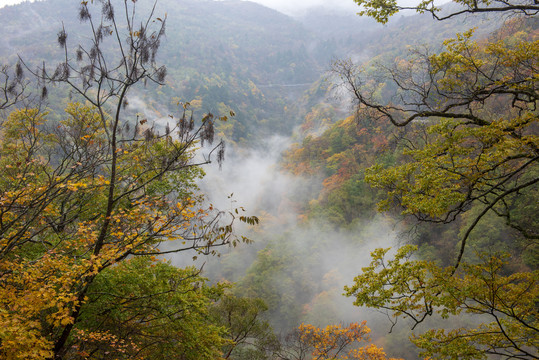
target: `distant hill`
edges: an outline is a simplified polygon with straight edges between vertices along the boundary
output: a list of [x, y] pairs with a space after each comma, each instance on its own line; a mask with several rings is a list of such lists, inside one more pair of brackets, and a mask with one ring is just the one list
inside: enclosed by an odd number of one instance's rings
[[[202, 100], [199, 112], [216, 111], [232, 108], [237, 115], [222, 131], [230, 140], [242, 142], [255, 141], [253, 133], [288, 132], [301, 120], [292, 110], [295, 101], [308, 86], [319, 78], [321, 71], [325, 65], [310, 54], [305, 46], [314, 40], [313, 36], [302, 24], [286, 15], [254, 3], [242, 1], [224, 1], [164, 0], [157, 3], [156, 16], [168, 16], [166, 38], [159, 52], [158, 61], [165, 64], [168, 70], [167, 82], [169, 86], [138, 93], [144, 101], [162, 114], [173, 110], [172, 99], [189, 100]], [[0, 58], [2, 63], [16, 63], [18, 54], [31, 66], [36, 66], [44, 61], [54, 67], [62, 55], [56, 41], [56, 35], [63, 25], [68, 33], [68, 44], [75, 45], [86, 39], [89, 29], [87, 24], [80, 24], [77, 18], [78, 3], [68, 0], [48, 0], [34, 3], [25, 3], [0, 9]], [[137, 12], [143, 14], [149, 11], [148, 4], [141, 2]]]
[[[296, 19], [252, 2], [233, 0], [222, 1], [200, 0], [160, 0], [156, 9], [156, 16], [167, 16], [167, 35], [159, 52], [158, 61], [168, 68], [167, 86], [158, 88], [149, 86], [147, 90], [139, 89], [135, 95], [158, 117], [174, 112], [178, 101], [198, 100], [199, 112], [215, 112], [233, 110], [237, 116], [219, 128], [221, 135], [234, 142], [252, 144], [270, 134], [290, 134], [293, 128], [301, 123], [311, 107], [325, 100], [325, 90], [317, 89], [333, 59], [344, 57], [367, 60], [377, 56], [391, 58], [406, 51], [408, 44], [434, 43], [474, 25], [467, 20], [436, 22], [426, 16], [403, 17], [382, 26], [354, 14], [318, 8], [313, 8]], [[16, 63], [18, 54], [31, 66], [37, 66], [44, 61], [54, 67], [62, 55], [56, 41], [57, 32], [64, 26], [68, 34], [68, 43], [73, 46], [88, 39], [88, 24], [80, 24], [77, 18], [78, 1], [68, 0], [46, 0], [32, 3], [25, 3], [0, 9], [0, 63]], [[52, 94], [51, 106], [62, 107], [68, 100], [68, 94], [58, 89], [58, 95]], [[150, 11], [151, 2], [138, 2], [138, 14], [144, 14]]]

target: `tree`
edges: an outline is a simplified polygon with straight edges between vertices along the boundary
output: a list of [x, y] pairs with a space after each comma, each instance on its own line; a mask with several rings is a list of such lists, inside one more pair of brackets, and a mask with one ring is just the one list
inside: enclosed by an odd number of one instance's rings
[[[507, 44], [507, 39], [480, 45], [470, 39], [472, 31], [446, 43], [447, 51], [406, 65], [406, 71], [395, 73], [395, 82], [410, 90], [402, 96], [404, 105], [390, 105], [382, 111], [398, 126], [410, 124], [417, 119], [433, 119], [425, 125], [418, 125], [419, 131], [426, 131], [427, 135], [402, 152], [410, 159], [404, 164], [385, 171], [378, 167], [371, 168], [366, 179], [376, 186], [388, 190], [388, 198], [381, 204], [382, 210], [395, 203], [402, 207], [407, 214], [412, 214], [422, 221], [449, 223], [478, 203], [486, 205], [463, 235], [456, 264], [461, 260], [470, 233], [485, 214], [491, 211], [506, 219], [507, 224], [533, 242], [539, 238], [533, 221], [515, 215], [518, 207], [517, 202], [532, 202], [537, 182], [538, 139], [533, 130], [538, 122], [535, 107], [538, 98], [536, 90], [537, 42]], [[419, 76], [427, 76], [432, 80], [415, 87], [412, 83]], [[416, 74], [411, 67], [424, 66], [429, 69], [428, 73]]]
[[268, 322], [263, 319], [263, 314], [268, 308], [262, 299], [256, 298], [244, 298], [238, 297], [232, 294], [225, 294], [212, 307], [210, 312], [215, 320], [214, 322], [226, 328], [227, 332], [226, 338], [230, 341], [223, 348], [223, 359], [261, 359], [272, 359], [274, 354], [279, 347], [279, 342]]
[[451, 9], [447, 11], [435, 5], [434, 0], [423, 0], [415, 5], [399, 5], [396, 0], [385, 0], [381, 1], [373, 0], [354, 0], [358, 5], [363, 7], [358, 15], [366, 15], [372, 17], [382, 23], [386, 23], [389, 19], [389, 17], [403, 10], [413, 10], [422, 13], [430, 13], [436, 20], [444, 20], [456, 16], [464, 14], [485, 13], [493, 12], [500, 13], [522, 14], [528, 16], [536, 15], [539, 11], [539, 7], [536, 2], [531, 0], [519, 1], [511, 1], [499, 0], [489, 1], [453, 0], [452, 2], [458, 6], [456, 10]]
[[87, 295], [89, 299], [81, 312], [80, 319], [74, 330], [75, 335], [71, 338], [69, 358], [79, 358], [162, 359], [178, 358], [185, 359], [215, 359], [221, 357], [221, 348], [226, 342], [224, 335], [224, 328], [209, 321], [209, 311], [212, 303], [222, 295], [223, 285], [208, 286], [196, 268], [179, 269], [165, 262], [154, 262], [148, 257], [135, 257], [103, 271], [90, 286]]
[[330, 325], [324, 328], [319, 328], [309, 324], [301, 324], [296, 331], [288, 335], [283, 349], [280, 354], [279, 358], [283, 360], [301, 360], [305, 359], [322, 360], [350, 359], [367, 360], [383, 360], [388, 359], [383, 350], [371, 343], [359, 348], [359, 344], [364, 341], [368, 343], [371, 341], [368, 336], [370, 330], [363, 321], [363, 324], [352, 323], [345, 327], [341, 325]]
[[3, 111], [22, 101], [24, 98], [26, 83], [23, 78], [23, 69], [22, 65], [19, 61], [15, 66], [15, 70], [12, 74], [9, 67], [5, 65], [0, 67], [0, 110]]
[[388, 198], [379, 205], [384, 211], [394, 204], [401, 207], [404, 213], [413, 215], [421, 221], [448, 223], [477, 203], [485, 204], [484, 209], [472, 223], [462, 238], [457, 264], [462, 257], [468, 236], [481, 218], [490, 210], [505, 218], [508, 224], [530, 240], [538, 239], [533, 222], [512, 215], [518, 208], [515, 202], [532, 195], [537, 182], [538, 139], [534, 132], [537, 121], [536, 104], [538, 99], [536, 74], [539, 41], [520, 42], [533, 36], [518, 32], [501, 40], [479, 43], [470, 39], [474, 32], [470, 31], [444, 43], [447, 50], [435, 55], [416, 53], [409, 59], [397, 61], [396, 67], [387, 71], [388, 80], [398, 87], [397, 102], [383, 105], [372, 96], [373, 90], [366, 86], [358, 70], [349, 62], [336, 63], [336, 69], [356, 98], [364, 115], [387, 120], [399, 127], [409, 126], [418, 133], [403, 152], [407, 159], [402, 165], [386, 169], [376, 165], [367, 173], [366, 180], [375, 186], [387, 190]]
[[[58, 43], [64, 53], [64, 59], [52, 72], [44, 65], [34, 71], [22, 59], [15, 69], [16, 89], [24, 87], [21, 72], [24, 65], [39, 81], [41, 99], [46, 98], [50, 84], [67, 85], [84, 103], [70, 103], [58, 123], [49, 120], [49, 114], [38, 107], [26, 106], [13, 111], [2, 123], [0, 130], [0, 196], [0, 354], [7, 359], [71, 358], [76, 344], [99, 341], [107, 343], [121, 335], [108, 333], [98, 339], [94, 336], [102, 324], [88, 331], [80, 323], [83, 315], [97, 298], [90, 296], [104, 271], [134, 256], [153, 256], [183, 251], [195, 251], [201, 254], [216, 253], [214, 248], [249, 240], [234, 236], [232, 224], [236, 219], [253, 225], [259, 219], [240, 215], [241, 208], [227, 213], [217, 211], [197, 192], [196, 179], [203, 175], [200, 165], [209, 163], [215, 154], [219, 162], [223, 160], [224, 146], [221, 142], [200, 161], [195, 160], [195, 145], [213, 142], [213, 125], [217, 118], [207, 113], [198, 126], [188, 103], [182, 104], [180, 116], [159, 130], [146, 119], [137, 118], [134, 124], [125, 114], [129, 90], [137, 83], [151, 81], [162, 84], [167, 70], [156, 65], [156, 56], [165, 28], [165, 20], [154, 16], [155, 4], [147, 18], [138, 18], [134, 2], [125, 1], [118, 13], [108, 0], [97, 5], [81, 2], [78, 17], [89, 25], [91, 37], [88, 46], [76, 46], [72, 55], [66, 30], [62, 28], [58, 34]], [[150, 298], [158, 304], [162, 299], [150, 289], [136, 299]], [[142, 338], [133, 335], [131, 348], [145, 346]], [[171, 295], [181, 297], [185, 286], [169, 288]], [[10, 102], [22, 97], [18, 89]], [[163, 242], [169, 242], [166, 251], [161, 251]], [[130, 268], [121, 266], [111, 273]], [[92, 345], [96, 352], [103, 347]], [[122, 316], [130, 312], [126, 307]]]
[[480, 264], [463, 264], [463, 268], [454, 274], [454, 267], [441, 268], [433, 262], [409, 259], [417, 247], [408, 245], [399, 249], [393, 259], [388, 261], [385, 257], [390, 249], [378, 249], [372, 253], [373, 260], [354, 281], [354, 285], [345, 288], [346, 296], [355, 296], [354, 305], [371, 307], [388, 310], [394, 313], [395, 318], [402, 317], [409, 319], [416, 325], [435, 312], [444, 318], [465, 313], [489, 317], [491, 322], [482, 324], [474, 329], [461, 328], [453, 330], [433, 329], [413, 338], [412, 342], [422, 349], [422, 356], [444, 359], [481, 359], [491, 355], [497, 355], [509, 358], [524, 359], [537, 358], [539, 323], [536, 302], [539, 295], [539, 272], [524, 272], [505, 275], [503, 268], [507, 260], [494, 256], [486, 257]]
[[[480, 2], [454, 1], [464, 7], [457, 9], [440, 10], [429, 0], [412, 8], [420, 12], [429, 12], [441, 20], [464, 13], [489, 12], [519, 14], [508, 19], [501, 28], [487, 39], [473, 39], [473, 29], [444, 42], [444, 50], [432, 55], [427, 49], [413, 51], [407, 59], [397, 59], [392, 67], [379, 66], [377, 75], [370, 76], [349, 61], [336, 62], [335, 70], [356, 101], [359, 116], [391, 123], [402, 130], [399, 162], [392, 166], [375, 165], [367, 171], [366, 180], [376, 187], [383, 188], [387, 198], [378, 204], [381, 210], [396, 208], [422, 222], [462, 225], [456, 253], [449, 255], [454, 265], [446, 268], [423, 260], [411, 260], [412, 248], [402, 247], [391, 261], [384, 260], [388, 249], [379, 249], [372, 253], [373, 262], [345, 289], [347, 296], [355, 297], [355, 304], [384, 309], [411, 320], [414, 327], [435, 312], [446, 317], [464, 312], [488, 315], [492, 320], [473, 329], [432, 330], [411, 340], [429, 356], [440, 358], [485, 358], [489, 355], [522, 359], [537, 358], [537, 271], [524, 265], [518, 271], [508, 268], [503, 255], [480, 248], [475, 260], [464, 261], [473, 230], [492, 213], [503, 219], [508, 228], [497, 230], [513, 233], [505, 239], [518, 238], [518, 242], [509, 244], [517, 263], [530, 254], [537, 254], [539, 234], [537, 234], [538, 151], [537, 122], [539, 47], [534, 17], [538, 9], [534, 2]], [[395, 2], [357, 2], [365, 7], [362, 12], [384, 22], [401, 8]]]

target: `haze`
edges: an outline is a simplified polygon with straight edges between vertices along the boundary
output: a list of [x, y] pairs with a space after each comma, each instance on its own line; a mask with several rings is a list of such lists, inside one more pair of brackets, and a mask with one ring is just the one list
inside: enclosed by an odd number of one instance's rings
[[[357, 7], [352, 0], [253, 0], [253, 1], [290, 15], [300, 13], [308, 8], [315, 7], [327, 7], [343, 9], [354, 11]], [[0, 8], [9, 5], [13, 5], [24, 1], [19, 0], [0, 0]]]

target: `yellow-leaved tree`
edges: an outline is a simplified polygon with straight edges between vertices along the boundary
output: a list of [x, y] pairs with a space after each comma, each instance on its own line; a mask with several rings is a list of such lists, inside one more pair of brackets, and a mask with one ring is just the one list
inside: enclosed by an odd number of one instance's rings
[[346, 326], [340, 324], [334, 325], [329, 325], [324, 328], [317, 327], [310, 324], [301, 324], [295, 331], [288, 335], [285, 341], [286, 346], [281, 350], [277, 358], [283, 360], [302, 360], [306, 359], [325, 360], [351, 359], [362, 360], [397, 360], [399, 359], [388, 358], [382, 348], [371, 343], [369, 337], [370, 329], [366, 326], [366, 322], [360, 323], [352, 323]]
[[[77, 17], [91, 29], [89, 45], [70, 45], [65, 28], [58, 32], [58, 42], [65, 59], [51, 72], [45, 65], [34, 71], [21, 59], [11, 75], [9, 68], [2, 68], [3, 91], [0, 154], [0, 356], [5, 359], [166, 358], [174, 354], [186, 359], [216, 359], [225, 343], [222, 327], [207, 324], [207, 307], [221, 292], [221, 286], [210, 287], [195, 269], [179, 270], [159, 260], [154, 256], [188, 250], [211, 255], [216, 247], [249, 240], [234, 235], [232, 225], [235, 220], [255, 224], [259, 219], [241, 215], [241, 209], [225, 214], [205, 204], [195, 182], [203, 175], [200, 165], [209, 163], [212, 155], [221, 163], [223, 156], [223, 142], [211, 147], [207, 155], [197, 162], [195, 158], [195, 145], [213, 142], [213, 125], [218, 119], [209, 113], [196, 123], [187, 103], [180, 107], [180, 114], [159, 130], [145, 119], [129, 119], [124, 114], [127, 93], [135, 84], [148, 81], [163, 85], [167, 69], [156, 65], [155, 57], [164, 33], [166, 19], [156, 17], [153, 10], [145, 17], [139, 17], [135, 2], [121, 2], [119, 11], [107, 0], [94, 4], [83, 1]], [[66, 85], [82, 101], [69, 104], [57, 123], [25, 91], [24, 68], [40, 81], [40, 98], [46, 98], [49, 84]], [[167, 251], [160, 251], [162, 242], [168, 242]]]

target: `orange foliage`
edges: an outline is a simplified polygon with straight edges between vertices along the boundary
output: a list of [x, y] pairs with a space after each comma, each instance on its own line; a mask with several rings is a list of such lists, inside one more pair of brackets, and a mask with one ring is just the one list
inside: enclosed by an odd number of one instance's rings
[[[299, 327], [299, 339], [302, 344], [308, 345], [313, 359], [321, 360], [338, 359], [379, 360], [398, 360], [396, 359], [388, 359], [383, 349], [378, 347], [370, 342], [369, 335], [370, 331], [365, 322], [360, 323], [352, 323], [345, 327], [341, 325], [330, 325], [324, 328], [319, 328], [309, 324], [301, 324]], [[359, 347], [360, 342], [367, 342], [367, 346]]]

